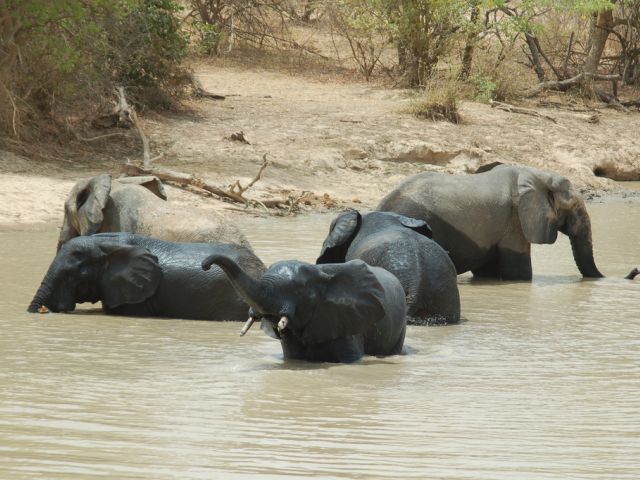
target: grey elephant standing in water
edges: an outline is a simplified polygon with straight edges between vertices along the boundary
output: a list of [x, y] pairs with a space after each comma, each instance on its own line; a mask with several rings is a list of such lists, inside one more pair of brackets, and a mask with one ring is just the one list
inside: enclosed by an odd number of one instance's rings
[[65, 204], [64, 222], [59, 236], [58, 249], [66, 242], [75, 237], [102, 232], [124, 232], [135, 233], [173, 242], [207, 242], [234, 243], [250, 248], [249, 242], [236, 226], [216, 213], [178, 207], [167, 202], [162, 183], [155, 177], [129, 177], [112, 180], [111, 174], [104, 174], [76, 182]]
[[323, 244], [321, 253], [316, 263], [338, 263], [360, 258], [370, 265], [383, 268], [395, 275], [401, 283], [406, 295], [408, 322], [414, 324], [431, 324], [454, 323], [460, 321], [460, 301], [457, 283], [456, 269], [446, 252], [435, 242], [431, 240], [432, 232], [426, 222], [390, 212], [373, 212], [362, 215], [356, 210], [350, 210], [341, 214], [332, 222], [329, 233]]
[[233, 259], [225, 255], [211, 255], [202, 262], [202, 268], [206, 270], [215, 264], [223, 269], [242, 298], [250, 305], [249, 318], [240, 335], [246, 333], [256, 319], [262, 319], [262, 328], [268, 335], [280, 340], [285, 359], [346, 363], [356, 361], [364, 355], [386, 356], [401, 353], [406, 327], [405, 313], [406, 307], [404, 292], [398, 280], [386, 270], [370, 266], [359, 260], [340, 264], [314, 265], [298, 261], [284, 261], [273, 264], [261, 277], [248, 272]]
[[488, 171], [472, 175], [455, 175], [436, 173], [421, 173], [408, 178], [379, 203], [377, 210], [394, 212], [427, 221], [433, 231], [433, 237], [449, 254], [459, 274], [471, 270], [475, 276], [516, 280], [532, 280], [530, 243], [553, 244], [559, 231], [569, 236], [576, 265], [584, 277], [603, 277], [594, 262], [590, 219], [581, 195], [574, 189], [568, 179], [555, 173], [526, 167], [500, 165]]
[[74, 310], [77, 303], [101, 301], [104, 311], [112, 314], [138, 316], [154, 316], [206, 320], [244, 320], [249, 307], [235, 291], [225, 274], [218, 268], [210, 272], [204, 272], [201, 268], [201, 258], [214, 254], [223, 254], [232, 259], [253, 275], [260, 275], [265, 269], [261, 261], [247, 248], [234, 244], [172, 243], [143, 236], [124, 233], [107, 233], [74, 238], [62, 246], [55, 257], [27, 311], [34, 313], [45, 307], [54, 312]]

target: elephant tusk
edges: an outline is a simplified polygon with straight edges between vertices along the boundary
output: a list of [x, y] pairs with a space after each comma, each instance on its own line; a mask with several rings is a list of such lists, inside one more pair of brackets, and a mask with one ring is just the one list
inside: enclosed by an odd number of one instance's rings
[[281, 332], [287, 327], [289, 320], [286, 316], [282, 316], [277, 326], [278, 330], [278, 332]]
[[245, 324], [240, 332], [240, 336], [244, 336], [248, 331], [256, 320], [255, 317], [249, 317]]

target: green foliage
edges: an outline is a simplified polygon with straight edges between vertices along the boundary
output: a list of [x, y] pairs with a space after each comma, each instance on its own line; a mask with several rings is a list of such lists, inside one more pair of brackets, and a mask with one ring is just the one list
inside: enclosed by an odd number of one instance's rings
[[611, 10], [614, 6], [616, 0], [521, 0], [517, 2], [511, 2], [507, 0], [484, 0], [483, 7], [488, 10], [496, 8], [511, 9], [512, 14], [503, 17], [497, 26], [506, 33], [539, 32], [542, 27], [536, 20], [542, 11], [546, 10], [560, 12], [572, 12], [580, 15], [584, 17], [605, 10]]
[[[187, 43], [177, 16], [181, 8], [175, 0], [32, 0], [4, 0], [6, 8], [0, 11], [0, 23], [6, 27], [1, 33], [3, 49], [0, 53], [0, 104], [8, 99], [13, 108], [9, 111], [0, 109], [0, 129], [17, 136], [34, 128], [39, 118], [56, 116], [56, 112], [62, 108], [71, 109], [82, 103], [94, 102], [104, 95], [113, 95], [113, 85], [134, 86], [132, 97], [151, 104], [159, 98], [158, 92], [168, 95], [176, 94], [181, 73], [180, 64], [187, 51]], [[145, 95], [152, 90], [154, 95]]]
[[497, 83], [489, 77], [480, 74], [472, 76], [469, 80], [475, 88], [475, 92], [474, 99], [481, 102], [488, 102], [494, 98], [497, 87]]
[[465, 15], [472, 2], [465, 0], [404, 0], [399, 2], [395, 17], [399, 56], [399, 64], [407, 79], [409, 85], [424, 85], [442, 56], [452, 45], [458, 37], [464, 31]]
[[192, 28], [197, 39], [196, 46], [196, 52], [207, 55], [213, 55], [218, 53], [220, 47], [220, 43], [224, 36], [221, 30], [218, 26], [200, 21], [197, 21], [192, 23]]
[[169, 87], [172, 83], [172, 78], [179, 74], [177, 67], [187, 54], [187, 39], [181, 30], [179, 20], [176, 15], [182, 8], [172, 0], [140, 0], [126, 15], [114, 33], [120, 34], [112, 46], [113, 55], [111, 56], [116, 82], [139, 87]]
[[338, 0], [333, 3], [329, 11], [333, 26], [341, 36], [347, 40], [354, 60], [367, 81], [378, 64], [381, 54], [391, 41], [394, 34], [394, 26], [391, 22], [391, 18], [389, 14], [388, 1], [382, 0]]

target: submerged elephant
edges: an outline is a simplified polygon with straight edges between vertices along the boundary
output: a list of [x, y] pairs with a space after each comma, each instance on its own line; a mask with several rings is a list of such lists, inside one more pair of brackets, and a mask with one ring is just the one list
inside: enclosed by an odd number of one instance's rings
[[45, 307], [53, 312], [74, 310], [77, 303], [101, 301], [105, 312], [120, 315], [168, 317], [207, 320], [245, 320], [248, 306], [237, 294], [224, 273], [219, 268], [209, 272], [203, 272], [200, 265], [202, 257], [214, 254], [223, 254], [232, 259], [253, 275], [260, 275], [265, 269], [261, 261], [249, 250], [242, 246], [231, 244], [171, 243], [143, 236], [125, 233], [107, 233], [74, 238], [62, 246], [53, 261], [27, 311], [34, 313]]
[[530, 243], [553, 244], [559, 231], [569, 236], [576, 264], [584, 277], [603, 277], [594, 262], [590, 220], [583, 199], [566, 178], [555, 173], [527, 167], [499, 165], [488, 171], [472, 175], [454, 175], [438, 173], [422, 173], [409, 177], [381, 201], [376, 210], [395, 212], [427, 221], [433, 231], [433, 237], [449, 254], [459, 274], [471, 270], [476, 277], [501, 278], [507, 280], [532, 280]]
[[360, 359], [364, 354], [382, 356], [398, 354], [402, 350], [406, 328], [404, 291], [398, 280], [386, 270], [370, 266], [359, 260], [352, 261], [342, 264], [315, 265], [297, 261], [282, 261], [271, 266], [260, 278], [240, 266], [234, 259], [224, 255], [211, 255], [201, 263], [205, 270], [216, 264], [225, 271], [237, 291], [250, 306], [249, 318], [240, 335], [245, 334], [256, 319], [262, 319], [262, 328], [268, 335], [280, 340], [285, 358], [313, 361], [338, 362], [351, 362]]
[[174, 242], [193, 242], [234, 243], [250, 248], [249, 242], [236, 226], [217, 214], [198, 210], [181, 208], [167, 202], [162, 183], [155, 177], [127, 177], [113, 180], [108, 173], [76, 182], [65, 204], [64, 222], [59, 237], [58, 247], [76, 236], [89, 235], [100, 232], [124, 232], [135, 233]]
[[460, 301], [455, 267], [446, 252], [430, 238], [432, 234], [427, 222], [388, 212], [373, 212], [362, 215], [354, 209], [341, 214], [332, 222], [329, 233], [323, 244], [321, 253], [316, 263], [337, 263], [355, 259], [360, 259], [371, 265], [383, 268], [395, 275], [401, 283], [406, 294], [408, 323], [430, 324], [435, 323], [452, 323], [460, 321]]

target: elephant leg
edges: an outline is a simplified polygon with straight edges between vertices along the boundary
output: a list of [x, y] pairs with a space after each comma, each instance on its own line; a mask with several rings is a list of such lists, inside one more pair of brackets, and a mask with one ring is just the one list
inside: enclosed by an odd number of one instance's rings
[[435, 325], [456, 323], [460, 321], [460, 303], [459, 294], [456, 281], [456, 276], [450, 277], [445, 275], [441, 276], [435, 275], [433, 279], [429, 279], [423, 287], [422, 295], [414, 297], [410, 303], [410, 296], [407, 296], [407, 324], [412, 325]]
[[475, 278], [491, 278], [496, 279], [500, 278], [499, 261], [499, 251], [497, 247], [493, 247], [484, 255], [484, 262], [479, 267], [471, 269], [472, 272]]
[[530, 254], [511, 250], [505, 250], [500, 252], [500, 277], [504, 280], [519, 280], [530, 281], [532, 278], [532, 268]]
[[532, 279], [532, 272], [531, 257], [530, 253], [531, 245], [524, 237], [519, 228], [513, 235], [507, 236], [502, 240], [498, 246], [499, 267], [500, 279], [514, 281], [518, 280], [529, 281]]
[[479, 278], [500, 278], [500, 274], [499, 263], [497, 257], [485, 264], [481, 267], [472, 270], [474, 277]]

